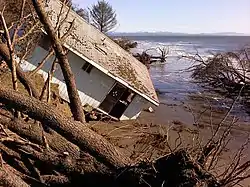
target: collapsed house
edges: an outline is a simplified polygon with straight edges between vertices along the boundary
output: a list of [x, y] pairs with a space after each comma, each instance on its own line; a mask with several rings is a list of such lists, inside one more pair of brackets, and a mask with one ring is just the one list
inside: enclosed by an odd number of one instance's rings
[[[147, 67], [140, 62], [130, 54], [123, 49], [107, 36], [88, 23], [72, 10], [68, 11], [68, 7], [64, 6], [59, 0], [50, 0], [47, 4], [46, 9], [53, 25], [57, 23], [59, 14], [63, 23], [60, 29], [60, 33], [64, 34], [69, 28], [74, 19], [74, 28], [65, 41], [64, 46], [68, 52], [67, 54], [75, 79], [80, 98], [83, 106], [87, 104], [100, 111], [116, 119], [123, 120], [136, 119], [139, 115], [143, 108], [149, 104], [159, 105], [159, 101], [150, 77]], [[21, 67], [26, 71], [34, 70], [49, 52], [51, 45], [45, 33], [41, 38], [39, 44], [27, 60], [21, 63]], [[65, 100], [69, 101], [67, 89], [61, 69], [58, 67], [53, 76], [52, 83], [58, 84], [60, 97]], [[46, 79], [53, 63], [55, 56], [51, 56], [42, 68], [38, 73], [43, 75]]]

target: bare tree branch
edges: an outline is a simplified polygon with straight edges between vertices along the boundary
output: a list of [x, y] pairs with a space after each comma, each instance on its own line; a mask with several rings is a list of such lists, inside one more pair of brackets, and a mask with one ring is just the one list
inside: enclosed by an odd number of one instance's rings
[[68, 94], [70, 102], [70, 107], [75, 120], [83, 122], [85, 122], [85, 119], [83, 110], [80, 98], [77, 89], [75, 82], [74, 75], [70, 67], [69, 62], [66, 55], [61, 42], [60, 41], [53, 28], [50, 21], [47, 16], [46, 13], [43, 8], [42, 1], [40, 0], [32, 0], [35, 9], [39, 17], [41, 22], [44, 26], [45, 29], [53, 44], [53, 47], [55, 51], [55, 53], [61, 67], [63, 75], [64, 76], [67, 87]]

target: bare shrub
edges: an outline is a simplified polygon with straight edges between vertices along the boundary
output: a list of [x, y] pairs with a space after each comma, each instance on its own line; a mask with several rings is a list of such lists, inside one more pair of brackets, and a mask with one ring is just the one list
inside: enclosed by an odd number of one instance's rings
[[211, 88], [218, 88], [227, 93], [234, 96], [238, 93], [242, 85], [244, 85], [244, 88], [241, 94], [245, 94], [249, 93], [250, 76], [249, 72], [250, 68], [249, 64], [250, 60], [249, 58], [250, 52], [250, 48], [246, 47], [244, 49], [232, 52], [226, 52], [218, 53], [214, 54], [206, 59], [202, 58], [198, 53], [193, 56], [185, 56], [185, 58], [192, 60], [197, 63], [189, 70], [193, 71], [192, 77], [200, 83]]

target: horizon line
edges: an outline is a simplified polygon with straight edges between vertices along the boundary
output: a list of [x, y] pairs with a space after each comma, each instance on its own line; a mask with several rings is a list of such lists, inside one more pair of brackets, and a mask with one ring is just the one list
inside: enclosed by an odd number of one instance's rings
[[195, 33], [191, 33], [179, 32], [163, 31], [111, 31], [108, 33], [129, 33], [127, 34], [139, 33], [137, 34], [142, 33], [155, 34], [160, 33], [173, 34], [177, 34], [194, 35], [207, 35], [211, 34], [213, 35], [217, 34], [224, 35], [222, 34], [228, 35], [232, 34], [233, 35], [239, 35], [250, 36], [250, 33], [246, 33], [234, 32], [209, 32]]

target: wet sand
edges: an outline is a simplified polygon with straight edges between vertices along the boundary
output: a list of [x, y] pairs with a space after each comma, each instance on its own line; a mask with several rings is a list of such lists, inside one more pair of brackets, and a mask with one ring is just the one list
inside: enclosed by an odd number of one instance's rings
[[[172, 101], [174, 100], [165, 101], [157, 107], [153, 106], [154, 112], [152, 113], [147, 112], [143, 111], [139, 117], [138, 120], [142, 122], [159, 124], [163, 124], [167, 125], [172, 123], [174, 121], [179, 121], [184, 124], [190, 127], [198, 123], [202, 128], [202, 126], [211, 127], [211, 125], [216, 126], [224, 119], [223, 125], [226, 125], [231, 123], [234, 118], [240, 127], [235, 127], [236, 129], [241, 130], [246, 132], [250, 132], [250, 121], [246, 120], [246, 116], [235, 115], [235, 110], [237, 110], [237, 101], [233, 108], [232, 106], [232, 111], [227, 114], [233, 101], [229, 103], [227, 108], [218, 108], [219, 104], [212, 102], [214, 101], [209, 100], [198, 94], [193, 94], [188, 96], [185, 102], [181, 101]], [[242, 115], [248, 115], [243, 113]]]
[[[181, 139], [182, 145], [178, 148], [185, 147], [191, 147], [199, 143], [204, 144], [207, 140], [211, 138], [211, 128], [215, 128], [227, 114], [228, 110], [224, 110], [212, 107], [212, 113], [211, 110], [211, 105], [207, 104], [205, 101], [198, 97], [190, 97], [193, 98], [185, 102], [179, 103], [164, 103], [157, 107], [153, 107], [155, 111], [152, 113], [143, 111], [138, 119], [133, 121], [112, 122], [112, 123], [93, 122], [89, 125], [99, 133], [103, 135], [117, 146], [128, 156], [132, 158], [136, 161], [150, 158], [154, 159], [167, 152], [165, 139], [162, 137], [168, 136], [169, 143], [173, 148], [178, 144], [179, 132], [181, 135]], [[226, 151], [221, 156], [221, 170], [230, 164], [232, 157], [246, 140], [250, 131], [250, 124], [241, 119], [237, 119], [237, 126], [236, 123], [231, 133], [232, 140], [228, 146]], [[223, 124], [222, 130], [224, 129], [235, 119], [233, 115], [228, 115]], [[249, 154], [250, 156], [250, 149], [248, 148], [245, 152], [245, 160]], [[242, 185], [247, 187], [250, 183], [250, 180], [246, 180]], [[212, 172], [219, 172], [218, 168]], [[150, 155], [152, 150], [154, 150], [154, 154]], [[162, 134], [158, 138], [156, 134]], [[157, 147], [157, 151], [155, 151], [153, 147]], [[152, 136], [146, 136], [150, 134]]]

